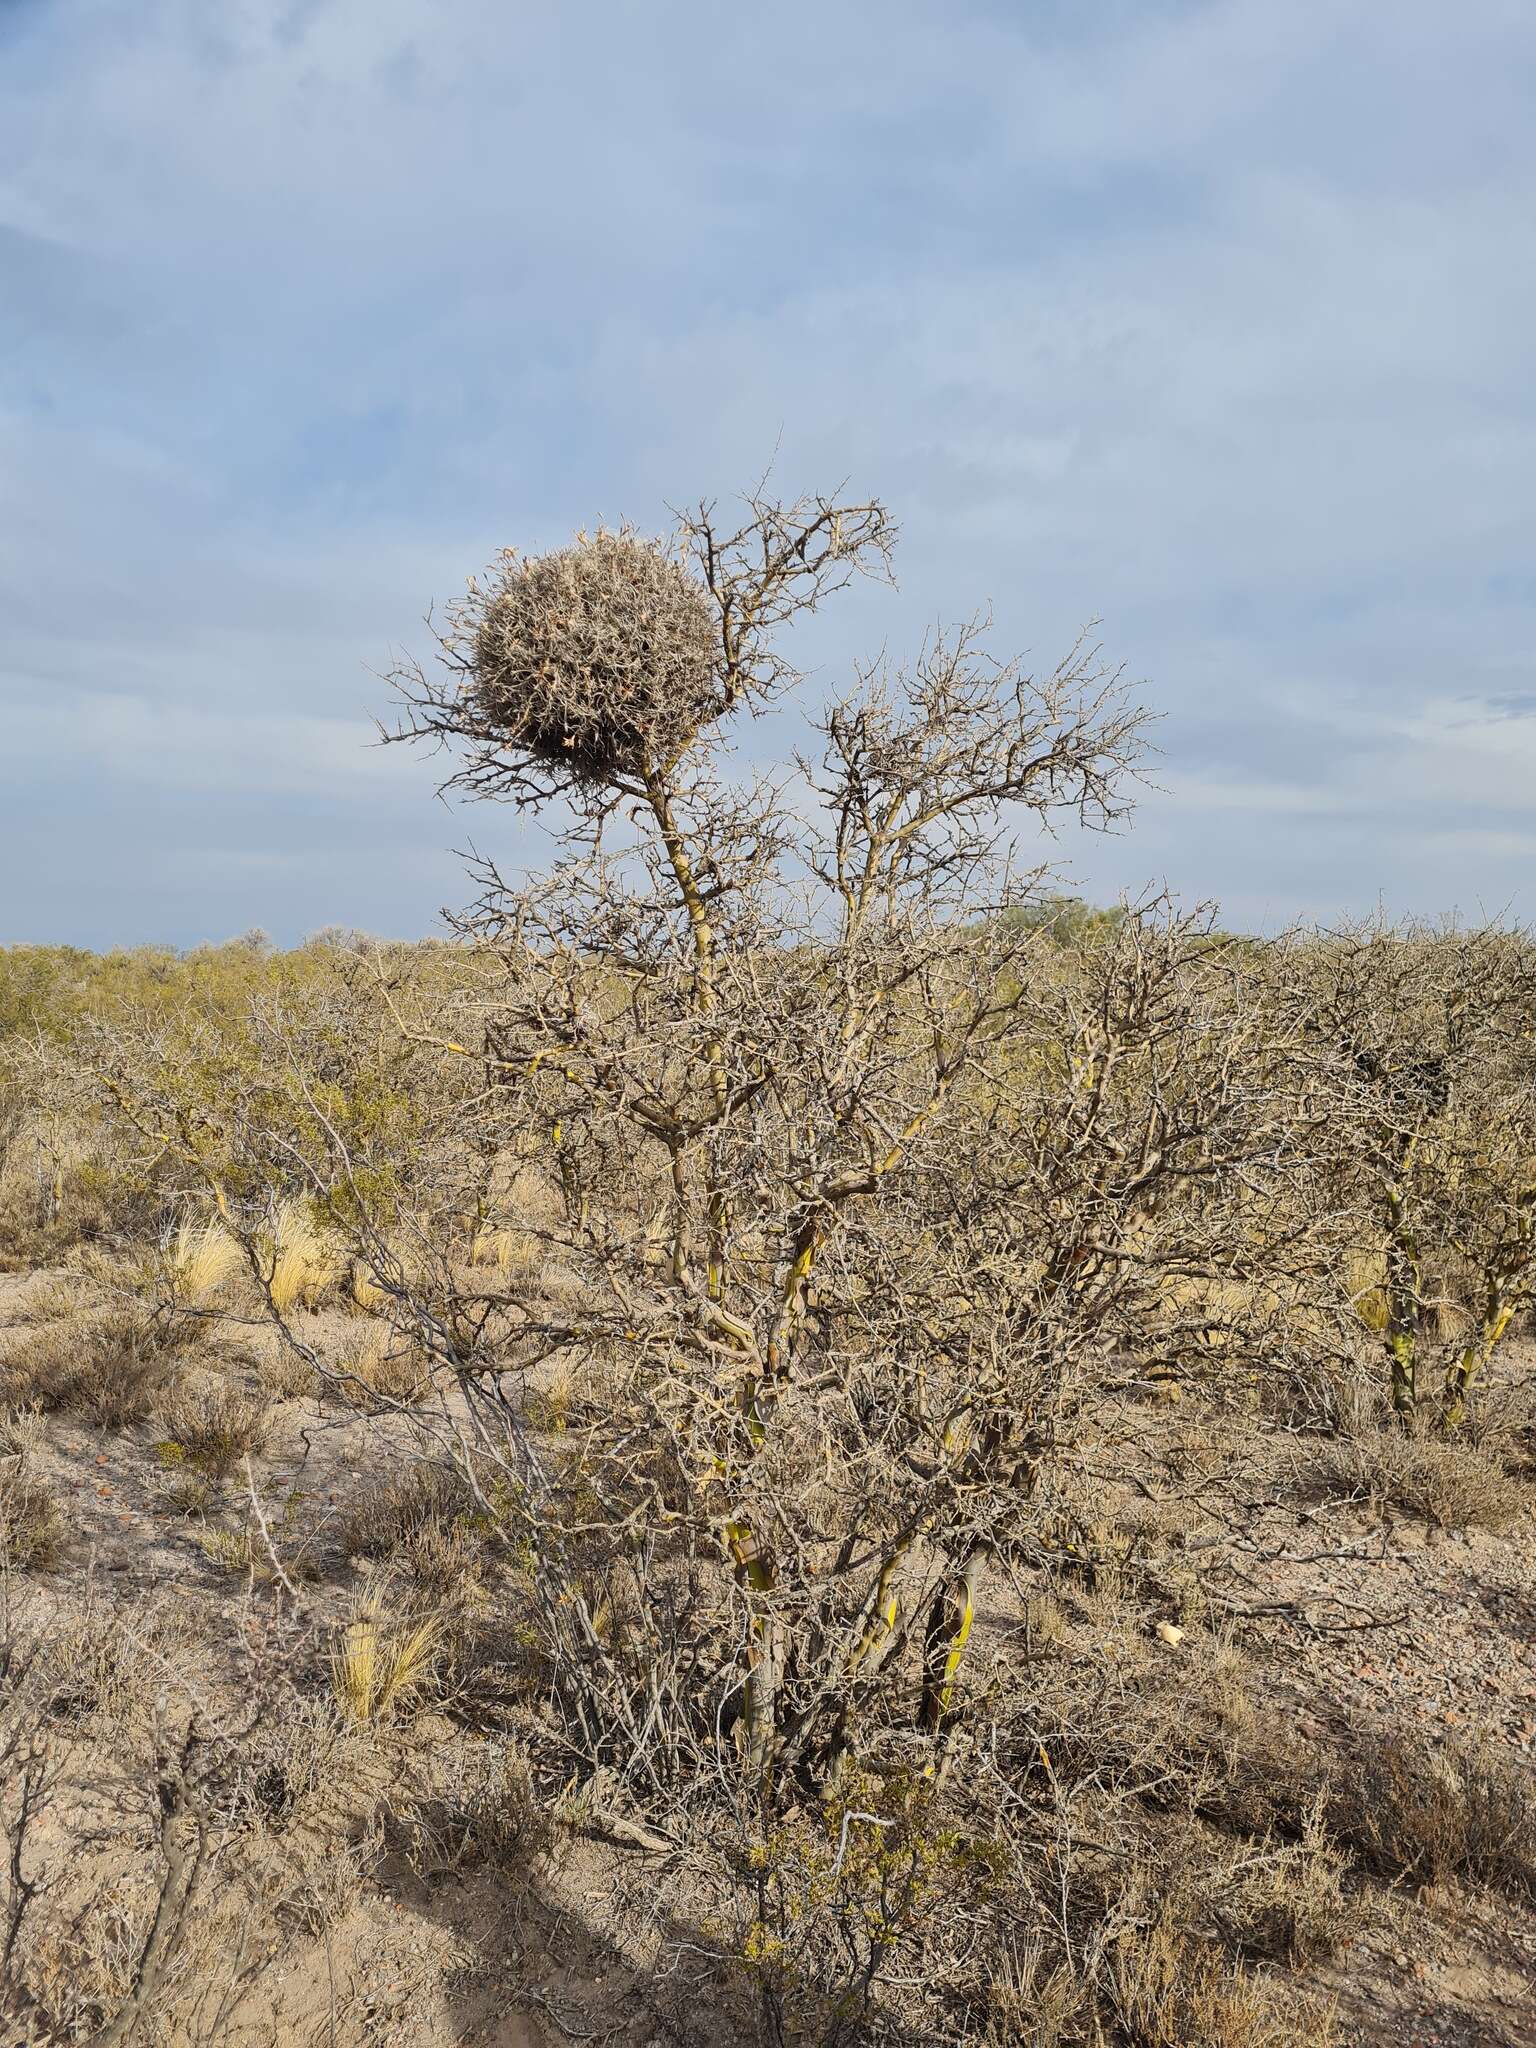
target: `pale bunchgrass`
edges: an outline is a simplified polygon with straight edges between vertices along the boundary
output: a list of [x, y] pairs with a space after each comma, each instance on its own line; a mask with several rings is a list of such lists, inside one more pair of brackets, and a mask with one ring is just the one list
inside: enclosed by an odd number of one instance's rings
[[410, 1703], [431, 1680], [442, 1644], [442, 1626], [434, 1615], [398, 1616], [387, 1611], [382, 1587], [374, 1587], [359, 1601], [352, 1618], [341, 1632], [331, 1660], [333, 1690], [345, 1718], [363, 1725], [386, 1721], [394, 1711]]

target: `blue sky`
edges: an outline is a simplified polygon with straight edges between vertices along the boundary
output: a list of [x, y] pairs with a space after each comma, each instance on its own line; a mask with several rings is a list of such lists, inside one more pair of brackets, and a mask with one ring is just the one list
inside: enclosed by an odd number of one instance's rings
[[1089, 618], [1162, 714], [1156, 780], [1127, 836], [1065, 849], [1089, 894], [1163, 880], [1252, 926], [1355, 909], [1536, 913], [1536, 13], [1527, 0], [944, 0], [852, 0], [791, 12], [667, 0], [532, 6], [501, 0], [0, 0], [0, 940], [193, 943], [261, 924], [285, 940], [331, 921], [414, 935], [466, 891], [453, 849], [472, 840], [514, 865], [545, 850], [512, 816], [436, 803], [433, 763], [369, 744], [392, 647], [425, 648], [421, 617], [503, 544], [540, 548], [601, 517], [662, 526], [665, 503], [730, 491], [775, 458], [785, 489], [839, 482], [887, 497], [902, 525], [899, 592], [863, 589], [796, 649], [833, 688], [856, 652], [913, 647], [931, 621], [993, 607], [996, 645], [1051, 664]]

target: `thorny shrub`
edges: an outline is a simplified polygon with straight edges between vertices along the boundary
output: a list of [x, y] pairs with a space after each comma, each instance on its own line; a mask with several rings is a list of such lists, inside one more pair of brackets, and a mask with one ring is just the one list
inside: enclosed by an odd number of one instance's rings
[[[1360, 1356], [1380, 1352], [1402, 1452], [1395, 1494], [1430, 1430], [1456, 1431], [1532, 1288], [1531, 945], [1519, 934], [1366, 930], [1250, 942], [1158, 897], [1101, 917], [1067, 915], [1052, 870], [1027, 864], [1014, 830], [1122, 819], [1145, 720], [1090, 644], [1041, 676], [990, 654], [976, 625], [933, 637], [908, 668], [872, 667], [816, 715], [808, 758], [751, 783], [724, 758], [725, 720], [797, 683], [781, 634], [860, 573], [885, 574], [894, 532], [881, 506], [755, 498], [735, 529], [701, 506], [665, 544], [604, 532], [544, 558], [507, 557], [448, 624], [441, 669], [403, 668], [404, 732], [458, 749], [457, 785], [554, 816], [568, 829], [556, 868], [518, 887], [484, 864], [452, 947], [309, 947], [139, 968], [28, 970], [11, 993], [68, 1120], [162, 1253], [166, 1329], [238, 1302], [277, 1329], [299, 1390], [409, 1410], [435, 1461], [379, 1473], [343, 1522], [343, 1548], [379, 1566], [331, 1650], [337, 1724], [379, 1738], [423, 1697], [520, 1718], [508, 1842], [539, 1834], [518, 1816], [559, 1813], [673, 1864], [696, 1912], [687, 1943], [767, 2042], [1028, 2040], [1240, 2048], [1329, 2033], [1258, 1965], [1311, 1959], [1344, 1931], [1353, 1865], [1515, 1882], [1519, 1830], [1494, 1845], [1476, 1772], [1457, 1781], [1452, 1822], [1415, 1760], [1370, 1821], [1340, 1777], [1292, 1804], [1240, 1714], [1079, 1667], [1052, 1590], [1076, 1567], [1101, 1605], [1140, 1594], [1137, 1545], [1086, 1515], [1081, 1450], [1097, 1403], [1206, 1387], [1361, 1446], [1376, 1419], [1354, 1391]], [[252, 1417], [197, 1419], [158, 1381], [136, 1396], [210, 1470], [254, 1447]], [[7, 1397], [52, 1406], [88, 1398], [50, 1332], [6, 1355]], [[423, 1806], [406, 1831], [424, 1858], [502, 1840], [477, 1795]], [[513, 1601], [502, 1645], [470, 1668], [465, 1613], [483, 1598]], [[338, 1346], [319, 1313], [367, 1315]]]

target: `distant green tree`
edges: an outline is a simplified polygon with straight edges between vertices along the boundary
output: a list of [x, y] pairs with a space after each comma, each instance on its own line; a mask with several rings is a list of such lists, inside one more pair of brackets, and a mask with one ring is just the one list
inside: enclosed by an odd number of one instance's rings
[[1073, 894], [1053, 892], [1010, 907], [1003, 913], [1000, 921], [1003, 931], [1012, 934], [1044, 930], [1063, 945], [1073, 945], [1088, 937], [1111, 935], [1122, 925], [1127, 915], [1126, 906], [1098, 907]]

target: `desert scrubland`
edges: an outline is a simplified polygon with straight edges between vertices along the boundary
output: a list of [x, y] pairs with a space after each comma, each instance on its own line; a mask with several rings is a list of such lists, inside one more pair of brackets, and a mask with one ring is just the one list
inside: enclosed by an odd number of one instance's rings
[[1146, 735], [1142, 708], [1089, 644], [1033, 675], [964, 626], [815, 707], [805, 759], [754, 780], [727, 739], [796, 683], [785, 629], [889, 558], [894, 530], [878, 505], [754, 500], [730, 520], [701, 507], [667, 544], [600, 532], [542, 559], [502, 558], [447, 618], [437, 658], [396, 676], [404, 736], [442, 742], [457, 786], [561, 824], [555, 861], [533, 881], [479, 868], [450, 939], [404, 946], [337, 931], [282, 952], [256, 938], [192, 952], [0, 951], [0, 1957], [16, 2042], [1029, 2044], [1031, 2048], [1237, 2048], [1536, 2041], [1536, 1951], [1536, 940], [1512, 927], [1367, 923], [1253, 939], [1157, 896], [1090, 913], [1035, 858], [1039, 824], [1125, 825]]

